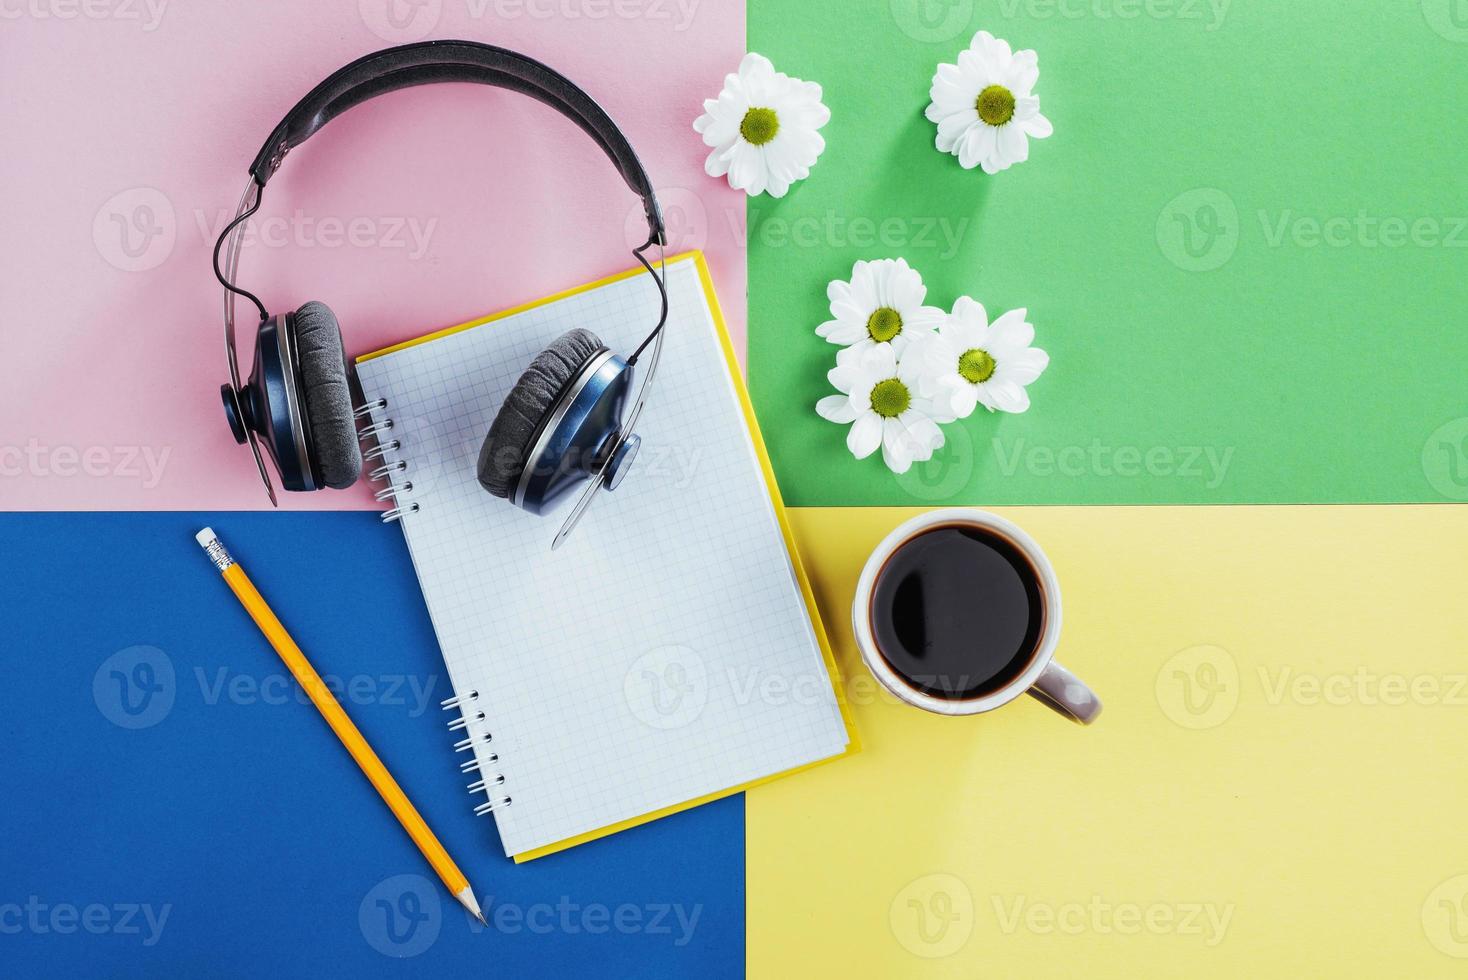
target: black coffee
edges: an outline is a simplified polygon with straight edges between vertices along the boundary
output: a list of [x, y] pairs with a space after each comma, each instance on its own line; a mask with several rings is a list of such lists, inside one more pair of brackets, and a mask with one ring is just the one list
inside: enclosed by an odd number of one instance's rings
[[929, 695], [950, 700], [974, 699], [999, 691], [1025, 670], [1037, 652], [1045, 621], [1044, 595], [1033, 564], [1013, 542], [996, 532], [970, 525], [947, 525], [927, 530], [908, 540], [891, 555], [878, 573], [870, 609], [872, 630], [882, 658], [912, 687]]

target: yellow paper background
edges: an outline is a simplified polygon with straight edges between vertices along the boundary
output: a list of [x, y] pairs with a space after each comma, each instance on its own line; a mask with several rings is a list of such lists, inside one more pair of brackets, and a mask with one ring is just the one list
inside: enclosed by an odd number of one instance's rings
[[1055, 562], [1064, 594], [1064, 626], [1058, 658], [1100, 693], [1106, 710], [1092, 729], [1075, 727], [1028, 697], [987, 716], [953, 719], [931, 716], [877, 693], [851, 642], [849, 603], [860, 567], [877, 540], [916, 510], [796, 508], [789, 511], [853, 704], [865, 751], [850, 759], [750, 791], [746, 800], [749, 975], [902, 976], [1468, 976], [1468, 869], [1468, 648], [1462, 584], [1468, 580], [1468, 510], [1444, 506], [1400, 507], [1005, 508], [1000, 511], [1031, 532]]

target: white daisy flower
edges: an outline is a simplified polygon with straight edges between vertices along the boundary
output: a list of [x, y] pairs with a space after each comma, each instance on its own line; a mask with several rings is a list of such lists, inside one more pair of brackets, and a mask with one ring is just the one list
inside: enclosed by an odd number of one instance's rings
[[843, 394], [824, 397], [815, 406], [819, 415], [832, 422], [851, 425], [847, 435], [847, 447], [857, 459], [864, 459], [881, 447], [885, 464], [896, 474], [906, 473], [914, 461], [927, 461], [944, 443], [944, 437], [933, 417], [932, 405], [919, 395], [921, 363], [917, 357], [899, 361], [891, 345], [883, 344], [868, 349], [860, 356], [848, 359], [828, 373], [828, 379]]
[[818, 130], [830, 120], [830, 110], [821, 102], [822, 86], [777, 72], [769, 60], [753, 51], [743, 58], [737, 73], [727, 75], [718, 99], [704, 100], [704, 113], [693, 124], [707, 146], [714, 148], [706, 160], [706, 172], [715, 178], [727, 175], [730, 186], [754, 196], [767, 191], [774, 198], [784, 197], [793, 182], [806, 178], [826, 145]]
[[1012, 53], [1008, 43], [982, 30], [975, 35], [968, 49], [959, 54], [957, 65], [940, 64], [933, 79], [926, 117], [938, 125], [936, 145], [940, 151], [955, 155], [966, 170], [980, 165], [986, 173], [994, 174], [1028, 158], [1028, 138], [1046, 138], [1054, 131], [1049, 121], [1039, 112], [1039, 98], [1031, 92], [1038, 78], [1037, 54], [1031, 49]]
[[1024, 413], [1031, 404], [1025, 387], [1039, 377], [1050, 363], [1046, 351], [1032, 346], [1035, 328], [1026, 321], [1027, 311], [1023, 308], [1006, 312], [990, 325], [983, 305], [968, 297], [960, 297], [938, 331], [908, 356], [921, 361], [922, 395], [932, 401], [935, 419], [945, 422], [968, 417], [980, 403], [992, 411]]
[[946, 316], [941, 309], [924, 305], [926, 289], [920, 274], [900, 258], [855, 262], [850, 281], [834, 280], [827, 286], [832, 318], [816, 328], [817, 335], [846, 348], [838, 354], [838, 363], [857, 357], [873, 347], [890, 345], [899, 358], [909, 343], [933, 333]]

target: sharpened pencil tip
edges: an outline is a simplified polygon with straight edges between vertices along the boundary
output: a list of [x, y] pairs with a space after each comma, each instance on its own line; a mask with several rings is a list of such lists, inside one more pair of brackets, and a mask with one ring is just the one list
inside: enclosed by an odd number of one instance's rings
[[487, 926], [487, 921], [473, 892], [472, 887], [467, 887], [455, 893], [455, 898], [476, 918], [483, 924]]

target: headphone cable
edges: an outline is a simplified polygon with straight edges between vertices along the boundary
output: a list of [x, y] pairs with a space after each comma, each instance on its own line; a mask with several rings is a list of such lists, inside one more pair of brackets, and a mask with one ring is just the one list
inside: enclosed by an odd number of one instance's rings
[[661, 311], [660, 318], [656, 326], [627, 360], [627, 367], [635, 366], [644, 349], [660, 335], [664, 328], [669, 314], [669, 300], [665, 282], [666, 268], [665, 250], [661, 252], [660, 259], [661, 274], [652, 266], [643, 253], [654, 244], [663, 245], [655, 234], [640, 248], [634, 250], [633, 254], [653, 278], [659, 290], [661, 302]]
[[240, 212], [223, 230], [216, 241], [213, 252], [213, 267], [216, 278], [227, 291], [247, 299], [253, 303], [259, 312], [262, 322], [268, 319], [269, 315], [261, 300], [253, 293], [236, 286], [225, 277], [221, 269], [220, 260], [221, 250], [225, 242], [237, 227], [254, 215], [260, 209], [263, 193], [263, 185], [256, 180], [255, 185], [256, 191], [253, 204], [248, 208]]

